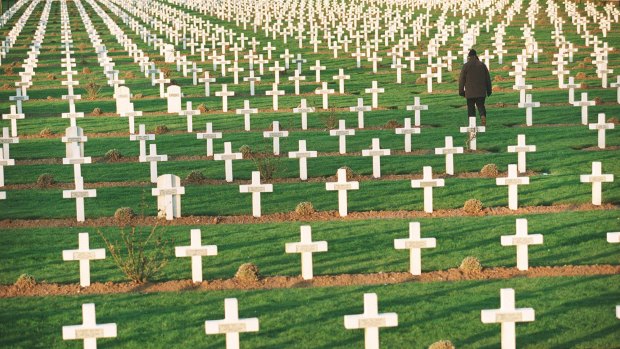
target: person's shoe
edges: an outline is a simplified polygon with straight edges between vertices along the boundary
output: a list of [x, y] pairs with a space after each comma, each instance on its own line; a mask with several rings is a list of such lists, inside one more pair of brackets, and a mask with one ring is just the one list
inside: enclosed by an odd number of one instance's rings
[[487, 116], [483, 115], [481, 117], [481, 122], [482, 126], [486, 126], [486, 117]]

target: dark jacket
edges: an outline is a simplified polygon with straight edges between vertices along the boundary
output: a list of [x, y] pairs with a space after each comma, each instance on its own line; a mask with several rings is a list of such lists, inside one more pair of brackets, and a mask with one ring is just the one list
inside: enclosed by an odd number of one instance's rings
[[492, 86], [489, 72], [485, 64], [480, 61], [477, 56], [471, 56], [463, 67], [459, 79], [459, 94], [467, 98], [477, 98], [490, 96], [492, 92]]

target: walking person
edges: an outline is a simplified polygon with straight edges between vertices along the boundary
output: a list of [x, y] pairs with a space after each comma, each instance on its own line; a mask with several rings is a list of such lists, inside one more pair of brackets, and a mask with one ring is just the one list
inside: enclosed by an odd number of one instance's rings
[[482, 126], [486, 126], [486, 117], [485, 98], [492, 95], [492, 86], [489, 71], [485, 64], [479, 60], [476, 51], [472, 49], [469, 51], [467, 64], [466, 62], [461, 71], [459, 81], [459, 95], [465, 97], [467, 101], [468, 117], [476, 117], [476, 108], [480, 116]]

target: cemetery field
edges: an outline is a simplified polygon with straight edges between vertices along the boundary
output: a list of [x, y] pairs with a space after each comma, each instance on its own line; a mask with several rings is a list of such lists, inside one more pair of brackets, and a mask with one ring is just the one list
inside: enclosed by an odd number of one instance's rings
[[[564, 348], [614, 348], [620, 338], [620, 10], [609, 2], [489, 1], [475, 6], [461, 1], [310, 1], [46, 0], [21, 0], [4, 5], [0, 17], [0, 320], [0, 348], [93, 348], [93, 342], [104, 348], [360, 348], [426, 348], [443, 339], [459, 348], [515, 348]], [[459, 76], [471, 48], [488, 68], [493, 92], [486, 99], [486, 124], [478, 117], [469, 118], [465, 98], [459, 96]], [[249, 264], [258, 267], [255, 275], [240, 272]], [[378, 312], [373, 310], [372, 293], [378, 298]], [[234, 314], [231, 299], [238, 301], [238, 318]], [[516, 339], [508, 329], [516, 323]]]

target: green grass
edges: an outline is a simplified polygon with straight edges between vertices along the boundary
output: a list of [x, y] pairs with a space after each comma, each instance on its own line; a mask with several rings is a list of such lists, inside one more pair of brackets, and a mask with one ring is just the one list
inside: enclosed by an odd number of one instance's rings
[[363, 313], [363, 293], [377, 292], [380, 312], [397, 312], [400, 326], [380, 330], [382, 347], [421, 348], [441, 339], [450, 339], [457, 347], [498, 348], [500, 339], [500, 327], [480, 323], [480, 309], [499, 309], [499, 289], [510, 287], [516, 289], [516, 307], [532, 307], [536, 313], [535, 322], [517, 324], [517, 345], [521, 348], [591, 348], [614, 347], [620, 340], [620, 324], [615, 317], [615, 306], [620, 303], [618, 287], [620, 275], [609, 276], [495, 280], [487, 281], [441, 282], [422, 284], [413, 283], [379, 286], [297, 289], [280, 289], [261, 291], [194, 292], [147, 294], [138, 293], [113, 295], [0, 299], [3, 310], [0, 314], [0, 346], [15, 348], [81, 348], [80, 341], [62, 342], [61, 326], [81, 323], [81, 303], [96, 303], [97, 323], [117, 323], [118, 338], [99, 340], [100, 347], [144, 348], [197, 347], [220, 348], [224, 346], [224, 336], [205, 336], [204, 321], [223, 318], [223, 298], [236, 297], [239, 301], [240, 318], [259, 317], [260, 332], [241, 334], [241, 347], [250, 348], [346, 348], [363, 346], [363, 331], [343, 329], [343, 315]]

